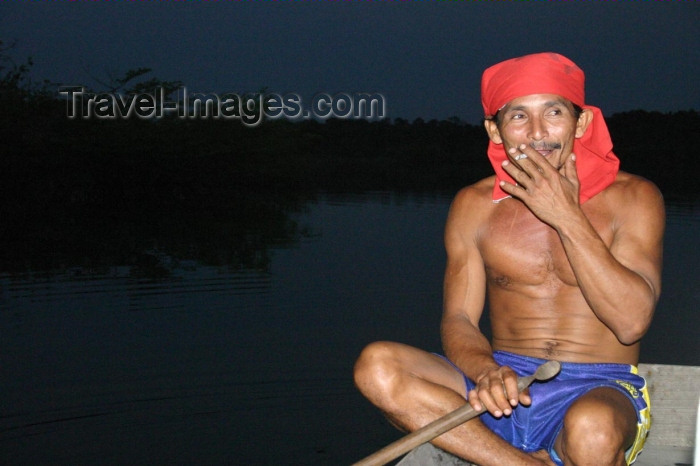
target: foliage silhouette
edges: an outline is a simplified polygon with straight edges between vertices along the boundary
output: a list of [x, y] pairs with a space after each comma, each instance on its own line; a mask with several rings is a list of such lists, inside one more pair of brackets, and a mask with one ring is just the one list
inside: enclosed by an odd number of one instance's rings
[[[166, 118], [155, 119], [67, 119], [67, 102], [30, 80], [31, 60], [19, 66], [7, 57], [10, 49], [0, 44], [0, 190], [0, 213], [3, 219], [0, 232], [4, 247], [0, 255], [0, 271], [46, 270], [72, 266], [97, 267], [122, 264], [135, 265], [153, 251], [180, 260], [195, 260], [208, 264], [267, 269], [272, 246], [293, 243], [306, 233], [294, 220], [294, 215], [320, 192], [381, 190], [452, 192], [492, 173], [485, 155], [487, 140], [483, 127], [467, 124], [454, 117], [447, 120], [416, 121], [314, 120], [268, 120], [249, 128], [237, 120]], [[700, 116], [693, 110], [665, 114], [636, 110], [607, 118], [622, 168], [655, 181], [667, 198], [697, 200], [698, 150], [686, 142], [699, 139]], [[146, 78], [151, 69], [137, 68], [105, 84], [111, 92], [146, 92], [159, 84], [174, 91], [181, 82]]]

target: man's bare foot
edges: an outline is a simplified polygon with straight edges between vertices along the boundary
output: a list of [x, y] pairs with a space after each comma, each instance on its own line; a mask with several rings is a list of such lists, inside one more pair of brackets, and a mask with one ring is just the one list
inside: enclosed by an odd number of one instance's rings
[[541, 450], [536, 452], [530, 453], [531, 454], [529, 455], [538, 460], [543, 464], [549, 466], [556, 466], [556, 463], [554, 463], [549, 454], [546, 450]]

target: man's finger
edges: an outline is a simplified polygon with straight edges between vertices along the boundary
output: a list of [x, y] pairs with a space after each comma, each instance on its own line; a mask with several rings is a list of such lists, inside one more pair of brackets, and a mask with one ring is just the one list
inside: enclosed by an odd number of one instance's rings
[[513, 162], [507, 160], [502, 163], [503, 170], [510, 175], [519, 185], [525, 189], [527, 189], [530, 183], [538, 183], [538, 178], [541, 174], [540, 168], [535, 164], [530, 162], [525, 166], [520, 166]]
[[469, 401], [476, 410], [484, 409], [495, 415], [495, 414], [498, 409], [495, 403], [494, 403], [488, 390], [483, 388], [480, 383], [474, 390], [470, 391], [469, 396]]
[[514, 148], [509, 149], [511, 157], [521, 168], [524, 171], [531, 177], [542, 175], [546, 178], [550, 175], [552, 170], [556, 171], [552, 165], [547, 161], [546, 157], [530, 146], [521, 143], [517, 150]]
[[509, 174], [516, 182], [522, 183], [531, 177], [527, 174], [521, 167], [516, 164], [507, 160], [502, 162], [502, 166], [505, 172]]
[[507, 399], [511, 406], [513, 407], [517, 406], [519, 398], [519, 392], [517, 384], [517, 377], [514, 373], [512, 376], [508, 376], [504, 377], [504, 383], [503, 383]]
[[574, 183], [578, 183], [578, 178], [576, 162], [576, 156], [572, 153], [570, 157], [567, 160], [565, 164], [565, 177]]
[[503, 191], [512, 196], [522, 199], [526, 194], [527, 196], [527, 191], [521, 186], [517, 186], [511, 183], [504, 181], [500, 181], [499, 185]]
[[531, 405], [532, 401], [532, 400], [529, 394], [529, 388], [526, 389], [519, 393], [519, 400], [520, 404], [527, 406]]
[[468, 401], [471, 406], [477, 411], [481, 411], [484, 407], [480, 401], [477, 390], [473, 389], [468, 392]]
[[490, 412], [494, 417], [500, 417], [504, 414], [508, 414], [505, 410], [509, 409], [509, 405], [505, 400], [505, 395], [502, 383], [500, 377], [496, 378], [486, 377], [487, 380], [480, 381], [477, 388], [479, 401], [483, 404], [484, 408]]

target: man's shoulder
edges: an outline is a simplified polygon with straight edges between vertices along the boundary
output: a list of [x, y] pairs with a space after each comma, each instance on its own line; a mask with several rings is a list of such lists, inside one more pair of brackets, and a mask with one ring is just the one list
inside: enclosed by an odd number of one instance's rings
[[606, 196], [611, 198], [615, 201], [620, 200], [629, 202], [631, 201], [642, 202], [659, 201], [663, 202], [663, 197], [657, 186], [649, 180], [643, 177], [626, 172], [620, 171], [615, 180], [605, 191]]
[[619, 220], [637, 218], [656, 218], [661, 219], [665, 216], [664, 209], [664, 200], [660, 191], [654, 183], [640, 176], [620, 171], [613, 183], [598, 195], [591, 199], [592, 204], [586, 208], [590, 211], [598, 210], [612, 214]]
[[492, 193], [496, 177], [495, 175], [483, 179], [461, 189], [455, 196], [455, 203], [465, 203], [472, 204], [477, 203], [492, 202]]
[[488, 217], [489, 213], [493, 207], [492, 196], [493, 187], [495, 182], [495, 176], [491, 176], [459, 190], [452, 201], [448, 218], [448, 224], [457, 226], [461, 229], [466, 230], [479, 227]]

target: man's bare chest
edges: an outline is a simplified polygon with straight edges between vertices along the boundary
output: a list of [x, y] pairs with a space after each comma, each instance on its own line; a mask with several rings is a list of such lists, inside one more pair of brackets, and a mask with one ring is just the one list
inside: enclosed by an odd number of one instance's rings
[[529, 210], [517, 206], [496, 210], [481, 230], [478, 243], [487, 273], [487, 278], [491, 284], [506, 288], [518, 285], [551, 287], [555, 289], [563, 285], [577, 286], [576, 278], [558, 233], [553, 228], [537, 219]]

